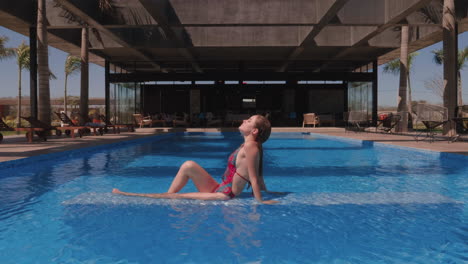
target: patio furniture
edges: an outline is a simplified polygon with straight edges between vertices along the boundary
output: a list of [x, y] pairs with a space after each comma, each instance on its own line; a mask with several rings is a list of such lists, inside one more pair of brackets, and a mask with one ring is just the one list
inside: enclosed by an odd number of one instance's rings
[[376, 131], [379, 130], [383, 131], [387, 133], [392, 133], [392, 132], [401, 119], [401, 115], [397, 114], [389, 113], [388, 114], [380, 115], [378, 120], [377, 121]]
[[173, 125], [173, 127], [179, 126], [188, 127], [189, 125], [188, 119], [188, 115], [186, 113], [182, 113], [182, 115], [174, 115], [174, 117], [172, 121]]
[[216, 126], [221, 126], [223, 122], [224, 121], [220, 118], [215, 117], [212, 112], [207, 112], [206, 115], [206, 125], [207, 127]]
[[141, 128], [146, 125], [150, 125], [148, 126], [152, 127], [152, 121], [151, 116], [144, 116], [141, 114], [133, 114], [136, 124], [140, 126], [140, 128]]
[[228, 113], [227, 112], [225, 120], [227, 125], [228, 122], [232, 126], [239, 124], [241, 124], [243, 121], [244, 120], [249, 118], [251, 116], [248, 114], [237, 114]]
[[468, 117], [455, 117], [457, 118], [452, 118], [452, 120], [454, 123], [456, 127], [457, 135], [454, 136], [452, 140], [452, 142], [459, 141], [464, 141], [464, 139], [460, 136], [463, 134], [468, 134]]
[[[26, 135], [31, 143], [32, 139], [32, 134], [35, 133], [45, 141], [47, 140], [47, 135], [50, 131], [55, 130], [56, 135], [59, 136], [62, 134], [62, 130], [58, 130], [54, 127], [35, 118], [31, 116], [29, 117], [24, 117], [22, 116], [21, 118], [27, 121], [31, 126], [30, 128], [41, 128], [41, 130], [30, 131], [26, 130], [27, 131]], [[31, 135], [28, 134], [31, 133]]]
[[314, 129], [316, 126], [316, 125], [320, 125], [320, 120], [318, 116], [314, 113], [307, 113], [303, 114], [303, 121], [302, 125], [303, 129], [306, 125], [313, 125]]
[[[2, 118], [0, 118], [0, 131], [14, 131], [14, 129], [9, 126], [4, 122]], [[3, 139], [3, 135], [1, 132], [0, 134], [0, 143], [1, 143]]]
[[[35, 133], [41, 138], [45, 141], [47, 140], [46, 135], [44, 132], [45, 129], [40, 127], [27, 127], [13, 128], [9, 126], [0, 118], [0, 131], [26, 131], [26, 137], [29, 143], [32, 143], [34, 133]], [[3, 136], [0, 132], [0, 143], [3, 139]]]
[[16, 132], [17, 131], [26, 131], [26, 137], [29, 143], [32, 143], [34, 133], [36, 133], [39, 137], [43, 139], [43, 141], [47, 141], [46, 133], [45, 133], [43, 128], [35, 127], [22, 127], [18, 128], [14, 128]]
[[[85, 132], [90, 133], [90, 129], [93, 129], [93, 133], [95, 137], [98, 133], [102, 136], [104, 132], [105, 125], [100, 123], [93, 122], [93, 120], [88, 116], [84, 116], [78, 113], [77, 115], [78, 115], [84, 124], [85, 128]], [[64, 113], [60, 113], [64, 115], [68, 118], [69, 120], [70, 118]]]
[[[435, 105], [427, 104], [423, 104], [419, 103], [416, 107], [417, 122], [422, 122], [426, 128], [425, 131], [418, 133], [415, 137], [415, 141], [421, 140], [428, 137], [430, 142], [433, 142], [436, 134], [434, 130], [438, 127], [444, 125], [448, 120], [448, 110], [446, 107]], [[425, 132], [426, 134], [423, 138], [422, 136]]]
[[105, 127], [104, 129], [107, 133], [108, 128], [112, 128], [114, 133], [120, 133], [120, 128], [128, 128], [126, 129], [130, 132], [134, 132], [135, 131], [134, 126], [133, 124], [114, 124], [108, 120], [106, 119], [105, 115], [101, 115], [103, 114], [99, 115], [100, 120], [105, 123]]
[[156, 125], [161, 124], [162, 127], [166, 127], [167, 122], [166, 121], [164, 117], [166, 115], [163, 113], [164, 114], [159, 114], [153, 115], [151, 118], [153, 126], [155, 123]]
[[59, 119], [60, 119], [64, 126], [58, 127], [55, 128], [65, 133], [67, 136], [71, 136], [73, 139], [75, 136], [75, 130], [78, 130], [78, 133], [81, 139], [82, 136], [85, 132], [86, 126], [81, 126], [75, 125], [75, 123], [63, 112], [59, 113], [55, 112], [55, 113]]
[[367, 112], [361, 111], [350, 111], [346, 113], [345, 114], [345, 120], [346, 122], [345, 131], [350, 130], [357, 132], [359, 132], [364, 131], [364, 127], [361, 126], [368, 123], [368, 119]]

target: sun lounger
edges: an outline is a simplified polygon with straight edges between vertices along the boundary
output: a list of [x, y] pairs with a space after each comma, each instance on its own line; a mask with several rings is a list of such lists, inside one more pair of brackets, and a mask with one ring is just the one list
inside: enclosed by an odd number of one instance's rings
[[[45, 129], [40, 127], [27, 127], [13, 128], [9, 126], [0, 118], [0, 131], [26, 131], [26, 137], [29, 143], [31, 143], [32, 142], [34, 133], [35, 133], [41, 138], [45, 141], [47, 140]], [[3, 139], [3, 136], [0, 132], [0, 143]]]
[[[0, 131], [14, 131], [14, 129], [9, 126], [4, 122], [2, 118], [0, 118]], [[0, 133], [0, 144], [3, 139], [3, 134]]]
[[70, 135], [73, 139], [75, 136], [75, 130], [77, 130], [80, 138], [82, 137], [82, 136], [85, 132], [86, 126], [81, 126], [75, 125], [71, 119], [64, 113], [59, 113], [55, 112], [55, 113], [65, 126], [61, 127], [56, 127], [56, 129], [61, 131], [65, 133], [66, 135]]
[[105, 123], [105, 131], [109, 129], [107, 128], [112, 128], [114, 133], [120, 133], [120, 128], [128, 128], [126, 129], [130, 132], [134, 132], [135, 131], [134, 126], [133, 124], [114, 124], [108, 120], [106, 118], [104, 115], [99, 115], [101, 121]]
[[133, 114], [136, 124], [140, 126], [141, 129], [144, 125], [150, 125], [148, 126], [152, 127], [152, 121], [151, 116], [144, 116], [141, 114]]
[[365, 131], [363, 125], [367, 125], [368, 123], [367, 113], [363, 111], [348, 111], [345, 116], [346, 124], [345, 131], [352, 130], [356, 132], [358, 132]]
[[376, 131], [377, 129], [388, 133], [392, 133], [392, 132], [398, 123], [401, 119], [401, 116], [402, 115], [389, 113], [389, 114], [382, 115], [377, 122]]
[[[93, 129], [93, 133], [95, 137], [98, 133], [102, 136], [104, 132], [105, 125], [100, 123], [93, 122], [88, 116], [82, 116], [82, 115], [78, 113], [78, 115], [83, 122], [84, 122], [85, 130], [85, 131], [90, 132], [90, 129]], [[64, 112], [63, 114], [66, 116], [66, 115]]]

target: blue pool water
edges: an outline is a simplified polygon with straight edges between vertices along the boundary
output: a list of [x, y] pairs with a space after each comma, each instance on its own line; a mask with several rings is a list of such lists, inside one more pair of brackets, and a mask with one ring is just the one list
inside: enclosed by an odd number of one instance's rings
[[[269, 189], [287, 192], [283, 195], [266, 195], [268, 199], [278, 199], [282, 204], [271, 206], [259, 205], [247, 191], [238, 199], [223, 201], [162, 200], [114, 195], [110, 193], [113, 187], [132, 192], [165, 192], [178, 168], [186, 160], [194, 160], [218, 177], [224, 172], [227, 156], [242, 142], [239, 133], [192, 133], [155, 137], [128, 144], [77, 151], [31, 159], [27, 162], [13, 162], [0, 164], [0, 263], [292, 263], [466, 263], [468, 259], [468, 212], [467, 208], [468, 179], [467, 157], [406, 149], [358, 141], [336, 139], [312, 134], [275, 133], [265, 145], [265, 179]], [[189, 184], [184, 191], [195, 191], [195, 187]]]

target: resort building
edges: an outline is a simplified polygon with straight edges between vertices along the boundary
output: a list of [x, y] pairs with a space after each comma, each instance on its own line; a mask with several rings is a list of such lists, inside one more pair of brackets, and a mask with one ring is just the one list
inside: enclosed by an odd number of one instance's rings
[[[446, 58], [444, 72], [450, 91], [446, 101], [450, 116], [456, 115], [456, 69], [457, 35], [468, 30], [467, 1], [445, 0], [299, 0], [289, 1], [267, 0], [171, 0], [85, 1], [63, 0], [18, 0], [0, 2], [0, 25], [30, 37], [31, 45], [36, 47], [36, 40], [82, 58], [84, 64], [91, 62], [105, 67], [106, 116], [128, 123], [134, 113], [157, 115], [163, 113], [184, 113], [191, 118], [210, 111], [217, 119], [232, 120], [250, 113], [268, 113], [274, 125], [295, 125], [301, 122], [303, 113], [314, 112], [321, 116], [324, 124], [340, 126], [349, 111], [358, 111], [365, 114], [365, 118], [375, 123], [377, 119], [377, 66], [397, 58], [406, 58], [410, 53], [443, 40]], [[38, 80], [35, 64], [37, 52], [33, 47], [31, 51], [31, 107], [37, 109]], [[86, 114], [88, 102], [88, 70], [82, 67], [81, 107]], [[47, 33], [47, 43], [38, 31], [45, 22]], [[400, 100], [406, 105], [406, 94]]]

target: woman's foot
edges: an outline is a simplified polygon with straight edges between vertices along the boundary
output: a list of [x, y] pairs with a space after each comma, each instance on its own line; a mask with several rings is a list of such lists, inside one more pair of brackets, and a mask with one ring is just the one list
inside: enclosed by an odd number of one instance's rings
[[116, 188], [113, 188], [112, 193], [119, 194], [125, 195], [123, 194], [125, 193]]

